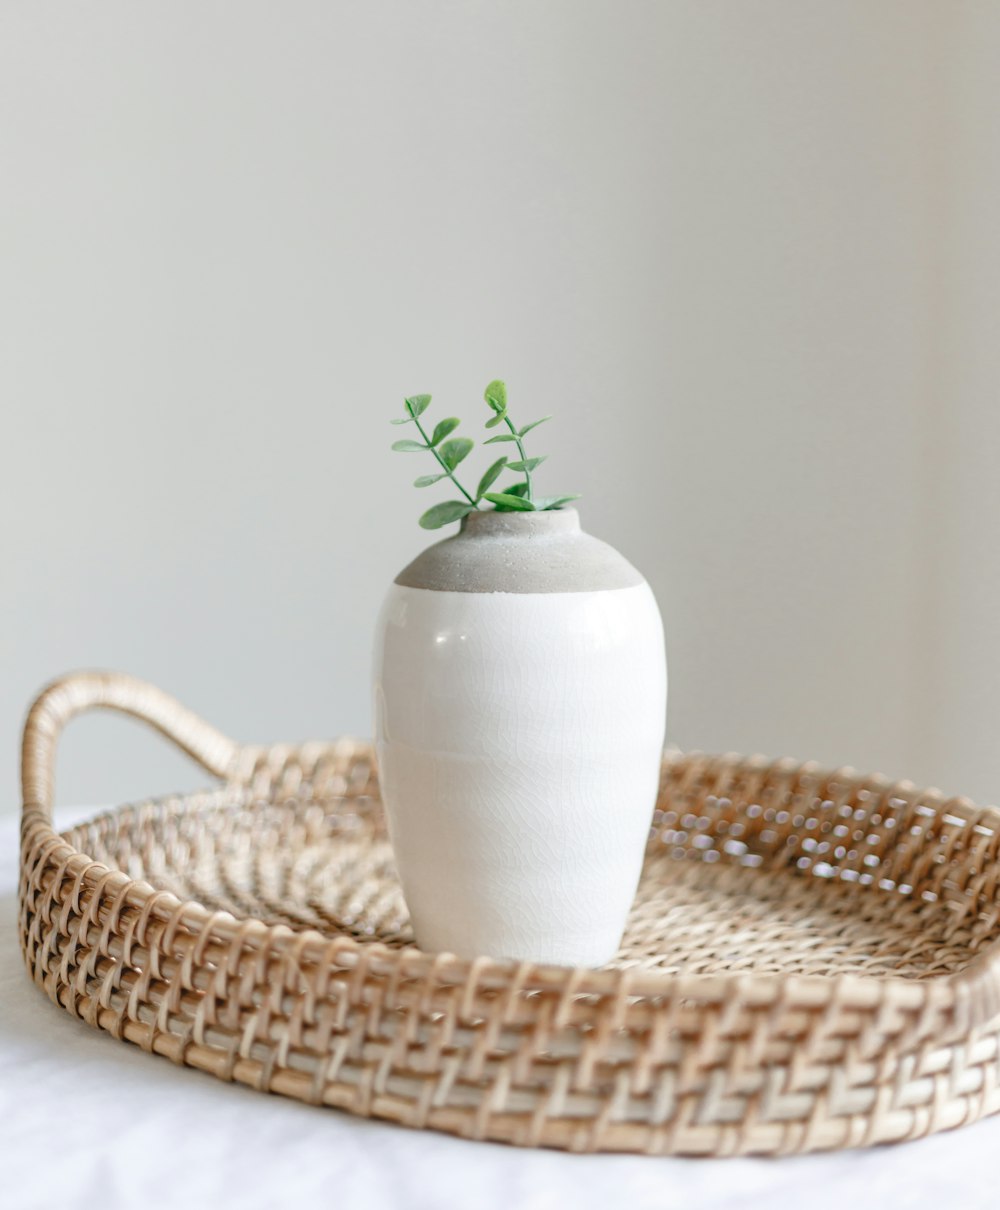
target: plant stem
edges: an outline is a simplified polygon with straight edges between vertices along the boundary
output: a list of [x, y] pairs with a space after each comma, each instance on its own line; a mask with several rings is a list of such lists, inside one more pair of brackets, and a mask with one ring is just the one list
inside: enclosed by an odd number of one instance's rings
[[[521, 461], [526, 463], [527, 459], [523, 443], [517, 429], [510, 420], [506, 413], [504, 419], [510, 431], [514, 436], [519, 453]], [[532, 503], [532, 485], [530, 472], [526, 468], [524, 472], [526, 485], [526, 499]]]
[[436, 448], [430, 444], [430, 438], [420, 422], [420, 418], [414, 415], [413, 419], [420, 434], [427, 446], [431, 451], [446, 474], [474, 508], [478, 509], [478, 504], [459, 482], [452, 471], [447, 465]]

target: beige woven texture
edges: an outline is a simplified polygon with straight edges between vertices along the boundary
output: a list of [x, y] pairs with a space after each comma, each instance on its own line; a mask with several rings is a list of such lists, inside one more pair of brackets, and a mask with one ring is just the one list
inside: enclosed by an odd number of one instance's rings
[[[153, 1052], [228, 1080], [360, 1114], [470, 1137], [578, 1150], [702, 1155], [781, 1154], [907, 1139], [966, 1123], [1000, 1109], [1000, 812], [870, 776], [757, 758], [668, 755], [640, 888], [618, 958], [598, 971], [426, 954], [414, 947], [388, 845], [369, 745], [352, 741], [255, 748], [238, 746], [150, 685], [112, 674], [81, 674], [56, 683], [42, 694], [25, 724], [20, 932], [27, 970], [50, 998], [84, 1021]], [[124, 807], [59, 836], [51, 827], [53, 773], [58, 735], [73, 715], [105, 707], [145, 720], [177, 743], [220, 780], [219, 789]]]

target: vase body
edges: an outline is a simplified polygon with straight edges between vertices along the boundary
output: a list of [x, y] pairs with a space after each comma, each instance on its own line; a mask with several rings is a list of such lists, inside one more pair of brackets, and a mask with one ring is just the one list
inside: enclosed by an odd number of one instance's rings
[[543, 513], [472, 513], [459, 533], [424, 552], [391, 585], [377, 625], [375, 652], [375, 736], [380, 779], [394, 853], [417, 942], [425, 950], [568, 965], [600, 966], [616, 953], [636, 888], [658, 786], [666, 711], [666, 671], [661, 618], [649, 585], [616, 551], [581, 532], [575, 509]]

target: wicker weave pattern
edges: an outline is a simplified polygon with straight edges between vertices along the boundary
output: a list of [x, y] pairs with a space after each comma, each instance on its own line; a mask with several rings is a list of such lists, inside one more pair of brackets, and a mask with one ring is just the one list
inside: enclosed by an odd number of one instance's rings
[[[572, 1149], [715, 1155], [794, 1152], [903, 1139], [962, 1124], [1000, 1109], [1000, 812], [843, 770], [733, 757], [669, 756], [642, 882], [621, 953], [608, 968], [592, 971], [453, 959], [414, 948], [388, 847], [369, 747], [356, 742], [241, 748], [150, 686], [106, 673], [67, 678], [42, 694], [26, 724], [20, 928], [27, 969], [50, 998], [91, 1024], [181, 1063], [301, 1100], [472, 1137]], [[218, 790], [122, 808], [60, 837], [50, 827], [55, 746], [66, 721], [92, 706], [111, 708], [145, 719], [185, 748], [224, 783]]]

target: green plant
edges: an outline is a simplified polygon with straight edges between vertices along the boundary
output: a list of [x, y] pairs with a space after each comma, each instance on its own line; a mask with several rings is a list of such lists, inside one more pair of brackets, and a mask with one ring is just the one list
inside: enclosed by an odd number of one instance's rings
[[[551, 511], [577, 499], [577, 495], [538, 497], [534, 495], [532, 474], [547, 456], [528, 457], [523, 440], [530, 431], [551, 418], [547, 416], [517, 428], [509, 417], [505, 382], [496, 379], [485, 388], [484, 399], [493, 414], [485, 423], [488, 430], [504, 424], [508, 431], [488, 438], [483, 444], [514, 443], [518, 457], [512, 461], [503, 456], [494, 461], [483, 474], [474, 494], [466, 490], [455, 475], [456, 468], [470, 455], [475, 443], [471, 438], [450, 436], [460, 425], [459, 418], [451, 417], [439, 421], [429, 434], [420, 419], [431, 403], [431, 396], [426, 394], [408, 397], [404, 403], [405, 416], [390, 421], [396, 425], [414, 423], [422, 440], [406, 439], [396, 441], [391, 448], [401, 452], [431, 452], [440, 467], [439, 472], [418, 476], [413, 485], [421, 489], [448, 478], [464, 499], [448, 500], [433, 506], [420, 517], [419, 524], [426, 529], [435, 529], [460, 519], [479, 509], [483, 501], [491, 503], [496, 511]], [[489, 490], [507, 470], [524, 477], [500, 491]]]

